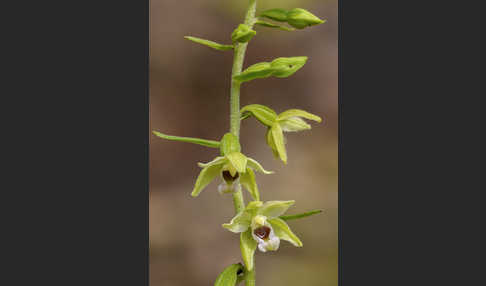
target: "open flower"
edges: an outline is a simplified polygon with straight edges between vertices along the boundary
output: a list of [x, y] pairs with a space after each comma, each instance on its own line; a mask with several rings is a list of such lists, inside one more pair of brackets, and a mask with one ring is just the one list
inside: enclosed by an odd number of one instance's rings
[[213, 161], [206, 163], [198, 163], [199, 166], [203, 168], [198, 177], [191, 195], [194, 197], [198, 196], [203, 189], [217, 176], [220, 175], [223, 182], [219, 185], [218, 190], [221, 193], [229, 193], [241, 189], [241, 184], [247, 189], [255, 200], [259, 200], [259, 196], [258, 189], [256, 184], [254, 171], [270, 174], [274, 172], [267, 171], [255, 160], [246, 156], [239, 152], [235, 151], [223, 156], [218, 156]]
[[273, 152], [274, 156], [281, 159], [286, 165], [287, 161], [287, 155], [285, 145], [285, 140], [283, 132], [293, 132], [311, 129], [311, 126], [302, 119], [303, 118], [320, 122], [323, 120], [318, 116], [299, 109], [290, 109], [277, 115], [275, 111], [265, 106], [257, 104], [252, 104], [246, 106], [241, 109], [241, 114], [243, 119], [252, 115], [263, 124], [268, 127], [266, 135], [266, 140]]
[[287, 211], [290, 206], [296, 201], [269, 201], [264, 203], [260, 201], [253, 201], [248, 204], [246, 208], [235, 216], [230, 223], [223, 224], [223, 227], [235, 233], [241, 233], [240, 240], [240, 246], [242, 251], [244, 262], [250, 271], [253, 267], [253, 259], [254, 253], [257, 247], [261, 252], [274, 251], [279, 249], [280, 240], [286, 240], [298, 247], [302, 247], [303, 245], [299, 238], [292, 232], [286, 222], [278, 217]]

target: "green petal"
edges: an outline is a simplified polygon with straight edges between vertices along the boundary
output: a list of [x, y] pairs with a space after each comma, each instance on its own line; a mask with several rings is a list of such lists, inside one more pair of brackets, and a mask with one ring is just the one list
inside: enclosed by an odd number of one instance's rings
[[271, 219], [279, 216], [285, 213], [291, 205], [292, 205], [296, 202], [294, 200], [291, 200], [287, 201], [269, 201], [264, 203], [259, 210], [258, 213]]
[[259, 201], [260, 199], [258, 188], [256, 182], [254, 173], [252, 169], [251, 168], [247, 168], [246, 173], [241, 174], [240, 181], [240, 182], [249, 192], [254, 200]]
[[308, 58], [304, 56], [299, 56], [301, 57], [283, 57], [275, 59], [271, 62], [271, 67], [272, 67], [274, 71], [272, 74], [273, 76], [281, 78], [285, 78], [288, 77], [296, 72], [305, 65], [306, 62]]
[[272, 152], [275, 158], [279, 158], [279, 156], [275, 143], [273, 139], [273, 134], [272, 136], [271, 128], [268, 128], [267, 132], [266, 133], [266, 140], [267, 144], [272, 150]]
[[268, 171], [263, 168], [257, 161], [251, 158], [247, 158], [248, 161], [247, 162], [248, 166], [256, 171], [266, 174], [272, 174], [275, 172], [271, 171]]
[[303, 110], [297, 109], [290, 109], [286, 111], [285, 111], [278, 115], [277, 120], [283, 120], [288, 119], [294, 117], [300, 117], [319, 122], [323, 121], [322, 120], [319, 116], [312, 114]]
[[246, 231], [250, 225], [251, 221], [251, 215], [248, 211], [243, 211], [239, 213], [230, 221], [232, 222], [224, 224], [222, 226], [232, 232], [236, 233], [240, 233]]
[[286, 165], [287, 162], [287, 155], [284, 141], [283, 132], [279, 124], [275, 124], [271, 129], [272, 139], [277, 151], [280, 158]]
[[236, 285], [238, 276], [238, 271], [242, 271], [243, 270], [243, 266], [242, 265], [238, 263], [239, 264], [233, 264], [225, 268], [218, 276], [214, 284], [214, 286], [232, 286]]
[[[231, 153], [226, 155], [226, 157], [234, 169], [239, 173], [243, 173], [246, 171], [247, 161], [247, 157], [241, 153], [239, 152], [233, 152]], [[229, 172], [232, 172], [231, 168]], [[231, 175], [234, 176], [234, 174]]]
[[234, 48], [234, 46], [232, 45], [225, 45], [217, 43], [212, 41], [199, 38], [190, 36], [185, 36], [184, 38], [191, 41], [198, 43], [217, 50], [224, 51], [230, 50]]
[[302, 119], [298, 117], [291, 117], [291, 118], [280, 120], [279, 123], [283, 131], [288, 132], [295, 132], [300, 131], [307, 130], [311, 129], [311, 126]]
[[302, 247], [303, 245], [299, 238], [292, 232], [286, 222], [279, 218], [275, 218], [273, 219], [269, 219], [268, 221], [272, 226], [275, 233], [280, 239], [285, 240], [291, 242], [294, 246], [298, 247]]
[[190, 196], [197, 197], [200, 193], [216, 176], [220, 174], [222, 167], [221, 163], [216, 165], [211, 165], [203, 168], [200, 173], [196, 181], [195, 186]]
[[229, 154], [233, 152], [240, 152], [241, 150], [241, 146], [238, 139], [234, 134], [230, 133], [226, 133], [222, 138], [220, 142], [221, 142], [220, 147], [221, 154], [224, 155]]
[[157, 131], [152, 131], [154, 135], [155, 135], [161, 138], [174, 141], [178, 141], [183, 142], [196, 144], [208, 147], [214, 148], [218, 148], [220, 144], [218, 141], [209, 140], [197, 138], [188, 137], [184, 137], [168, 135], [161, 133]]
[[275, 111], [268, 107], [263, 105], [257, 104], [253, 104], [243, 107], [240, 111], [240, 112], [243, 116], [246, 112], [252, 115], [259, 121], [263, 124], [267, 126], [272, 126], [275, 122], [277, 118], [277, 115]]
[[198, 163], [198, 166], [203, 168], [205, 167], [219, 165], [224, 163], [228, 160], [224, 157], [217, 156], [214, 160], [207, 163]]
[[247, 270], [250, 271], [253, 269], [254, 265], [254, 253], [256, 249], [257, 245], [257, 243], [253, 238], [251, 233], [252, 231], [253, 230], [249, 229], [248, 230], [240, 234], [240, 247], [242, 255], [243, 260], [245, 264]]
[[252, 201], [250, 202], [249, 202], [245, 209], [250, 212], [253, 213], [255, 213], [263, 204], [263, 202], [259, 201]]

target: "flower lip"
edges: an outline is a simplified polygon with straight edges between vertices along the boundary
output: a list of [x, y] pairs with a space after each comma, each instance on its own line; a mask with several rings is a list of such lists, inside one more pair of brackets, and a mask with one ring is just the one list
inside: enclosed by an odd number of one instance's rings
[[260, 226], [262, 227], [257, 228], [254, 230], [254, 234], [258, 237], [262, 239], [267, 240], [271, 232], [271, 229], [269, 227], [265, 226]]
[[238, 179], [239, 175], [240, 174], [236, 173], [235, 176], [232, 176], [230, 172], [227, 170], [226, 170], [222, 172], [223, 179], [228, 183], [232, 183], [233, 182], [237, 179]]

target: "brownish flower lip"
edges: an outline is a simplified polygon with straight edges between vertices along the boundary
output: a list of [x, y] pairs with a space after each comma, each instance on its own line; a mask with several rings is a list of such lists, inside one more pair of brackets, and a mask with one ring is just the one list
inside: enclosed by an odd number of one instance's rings
[[266, 226], [262, 226], [254, 230], [254, 234], [258, 237], [262, 239], [267, 239], [269, 237], [271, 230], [270, 228]]
[[231, 175], [229, 171], [226, 170], [222, 172], [223, 177], [224, 179], [227, 183], [231, 183], [236, 180], [239, 176], [239, 175], [237, 172], [234, 177]]

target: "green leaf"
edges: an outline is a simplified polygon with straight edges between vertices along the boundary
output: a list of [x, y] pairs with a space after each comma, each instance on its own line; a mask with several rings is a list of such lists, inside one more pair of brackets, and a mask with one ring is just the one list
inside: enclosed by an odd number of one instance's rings
[[318, 17], [306, 10], [301, 8], [296, 8], [287, 12], [287, 20], [288, 24], [298, 29], [303, 29], [303, 28], [311, 26], [321, 24], [326, 22], [322, 20], [318, 18]]
[[293, 74], [297, 71], [304, 66], [308, 58], [304, 56], [300, 56], [298, 57], [282, 57], [275, 59], [271, 62], [271, 67], [272, 67], [274, 71], [272, 74], [273, 76], [281, 78], [285, 78], [288, 77]]
[[287, 163], [287, 156], [284, 139], [283, 134], [283, 132], [279, 124], [274, 124], [271, 129], [271, 133], [273, 142], [280, 158], [286, 165]]
[[322, 120], [319, 116], [315, 115], [300, 109], [290, 109], [288, 110], [283, 112], [278, 115], [277, 120], [283, 120], [288, 119], [294, 117], [300, 117], [319, 122], [323, 121]]
[[247, 158], [247, 165], [254, 170], [265, 174], [272, 174], [275, 172], [271, 171], [268, 171], [263, 168], [257, 161], [251, 158]]
[[234, 46], [232, 45], [225, 45], [221, 44], [211, 41], [195, 37], [189, 36], [185, 36], [184, 38], [189, 40], [206, 46], [217, 50], [224, 51], [230, 50], [234, 48]]
[[[231, 153], [226, 155], [226, 157], [234, 169], [239, 173], [243, 173], [246, 171], [247, 165], [247, 157], [241, 153], [239, 152], [233, 152]], [[233, 176], [236, 174], [230, 174]], [[230, 171], [231, 173], [231, 168]]]
[[225, 268], [218, 276], [214, 284], [214, 286], [232, 286], [236, 285], [238, 276], [238, 272], [244, 270], [243, 266], [239, 263], [237, 264], [233, 264]]
[[275, 218], [273, 219], [269, 219], [268, 221], [272, 226], [275, 233], [280, 239], [285, 240], [291, 242], [294, 246], [298, 247], [302, 247], [303, 245], [299, 238], [292, 232], [286, 222], [279, 218]]
[[244, 82], [259, 78], [265, 78], [270, 76], [273, 72], [273, 70], [270, 63], [266, 62], [262, 62], [250, 66], [239, 74], [234, 76], [235, 81]]
[[321, 210], [314, 210], [307, 212], [293, 215], [281, 216], [279, 218], [285, 221], [291, 220], [298, 219], [310, 216], [316, 214], [320, 213], [323, 211]]
[[234, 134], [230, 133], [226, 133], [222, 138], [221, 140], [220, 149], [222, 155], [226, 155], [231, 153], [234, 152], [240, 152], [241, 150], [241, 146], [238, 139]]
[[250, 225], [251, 221], [251, 215], [248, 211], [243, 211], [239, 213], [228, 223], [223, 224], [222, 226], [232, 232], [236, 233], [240, 233], [246, 231]]
[[242, 174], [241, 175], [240, 179], [240, 183], [248, 190], [254, 200], [259, 201], [260, 197], [258, 189], [255, 178], [255, 174], [251, 168], [247, 168], [246, 172]]
[[164, 134], [157, 131], [152, 131], [154, 135], [164, 139], [183, 142], [191, 143], [213, 148], [219, 148], [220, 144], [220, 142], [211, 140], [207, 140], [198, 138], [185, 137], [173, 136]]
[[253, 238], [251, 233], [252, 231], [253, 230], [249, 229], [248, 230], [240, 234], [240, 247], [242, 255], [243, 260], [245, 264], [247, 271], [252, 271], [254, 266], [254, 253], [256, 249], [257, 245], [257, 243]]
[[202, 169], [196, 181], [195, 186], [190, 196], [197, 197], [200, 193], [216, 176], [220, 174], [222, 168], [222, 164], [217, 164], [215, 165], [211, 165], [206, 167]]
[[294, 132], [306, 130], [311, 129], [311, 126], [302, 119], [298, 117], [291, 117], [291, 118], [279, 121], [279, 123], [283, 131], [288, 132]]
[[256, 31], [255, 31], [245, 24], [240, 24], [232, 33], [231, 37], [233, 42], [245, 43], [249, 41], [252, 37], [256, 35]]
[[286, 22], [287, 20], [287, 11], [283, 9], [280, 9], [276, 8], [278, 9], [271, 9], [264, 11], [260, 14], [260, 17], [263, 17], [271, 19], [277, 21], [282, 22]]
[[246, 114], [250, 114], [252, 115], [259, 121], [263, 124], [267, 126], [272, 126], [275, 122], [277, 118], [277, 115], [275, 111], [268, 107], [263, 105], [257, 104], [252, 104], [244, 107], [239, 111], [242, 115]]
[[271, 28], [277, 28], [286, 31], [295, 31], [295, 29], [294, 28], [290, 28], [285, 26], [278, 25], [261, 20], [257, 20], [255, 24], [258, 25]]
[[285, 213], [291, 205], [292, 205], [296, 202], [294, 200], [291, 200], [287, 201], [268, 201], [263, 204], [259, 210], [258, 213], [270, 219], [275, 218]]

